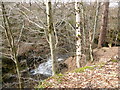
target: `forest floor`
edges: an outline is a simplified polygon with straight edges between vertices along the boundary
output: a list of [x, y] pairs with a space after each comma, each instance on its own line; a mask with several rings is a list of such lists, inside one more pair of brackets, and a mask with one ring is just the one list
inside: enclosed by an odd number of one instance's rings
[[120, 63], [118, 55], [120, 54], [119, 51], [119, 47], [115, 47], [107, 48], [109, 47], [104, 47], [100, 49], [94, 49], [94, 56], [96, 59], [96, 61], [92, 63], [87, 63], [84, 67], [78, 68], [76, 68], [75, 62], [74, 58], [71, 57], [66, 60], [65, 63], [67, 63], [69, 66], [67, 72], [63, 74], [59, 74], [51, 77], [45, 80], [39, 85], [38, 84], [38, 88], [116, 88], [120, 87], [120, 72], [119, 67]]

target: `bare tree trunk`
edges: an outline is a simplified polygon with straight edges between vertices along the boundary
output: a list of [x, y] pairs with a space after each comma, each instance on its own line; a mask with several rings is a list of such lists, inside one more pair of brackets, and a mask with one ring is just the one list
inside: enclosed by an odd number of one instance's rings
[[75, 5], [76, 19], [76, 36], [77, 40], [76, 45], [76, 64], [78, 68], [80, 67], [81, 53], [81, 38], [80, 25], [80, 13], [79, 4], [78, 0], [75, 1]]
[[11, 54], [12, 60], [15, 62], [17, 74], [18, 76], [19, 88], [21, 89], [22, 88], [21, 81], [21, 77], [19, 67], [19, 63], [17, 57], [17, 49], [15, 45], [14, 38], [11, 30], [10, 25], [7, 14], [5, 8], [3, 1], [2, 3], [2, 8], [3, 20], [4, 24], [5, 32], [8, 42], [10, 46]]
[[92, 44], [94, 42], [96, 30], [97, 29], [97, 25], [99, 13], [100, 6], [101, 2], [99, 2], [99, 0], [96, 1], [97, 4], [96, 11], [94, 24], [93, 31]]
[[93, 50], [92, 45], [94, 44], [94, 40], [97, 27], [97, 23], [98, 19], [100, 6], [101, 2], [100, 2], [97, 0], [96, 2], [97, 4], [95, 16], [95, 18], [93, 30], [93, 35], [91, 30], [90, 32], [89, 30], [89, 39], [90, 43], [89, 47], [90, 53], [90, 58], [92, 62], [94, 60], [93, 55]]
[[81, 2], [80, 6], [81, 4], [80, 8], [81, 6], [81, 12], [82, 16], [81, 14], [82, 18], [82, 28], [83, 34], [82, 32], [83, 36], [83, 44], [85, 48], [86, 46], [86, 39], [85, 26], [86, 22], [85, 24], [85, 16], [86, 16], [85, 12], [85, 8], [83, 4], [83, 2]]
[[[120, 32], [120, 0], [118, 3], [118, 32]], [[119, 38], [117, 37], [118, 35], [117, 33], [116, 37]]]
[[56, 44], [55, 40], [56, 42], [55, 37], [56, 39], [53, 25], [52, 13], [52, 9], [51, 0], [47, 0], [46, 10], [47, 12], [47, 21], [48, 27], [48, 31], [47, 31], [49, 39], [48, 38], [51, 52], [52, 68], [53, 75], [57, 74], [57, 64], [56, 51]]
[[92, 34], [93, 36], [92, 30], [89, 30], [89, 43], [90, 41], [89, 46], [89, 52], [90, 60], [93, 61], [93, 55], [92, 42]]
[[115, 46], [117, 43], [118, 37], [120, 30], [120, 0], [118, 3], [118, 16], [117, 14], [118, 20], [118, 24], [116, 36], [115, 42]]
[[118, 3], [118, 30], [120, 33], [120, 0]]
[[102, 25], [100, 31], [99, 39], [98, 44], [98, 48], [101, 48], [104, 43], [105, 43], [106, 35], [107, 28], [108, 24], [108, 18], [109, 4], [109, 0], [106, 1], [108, 2], [104, 2], [104, 8], [102, 18]]

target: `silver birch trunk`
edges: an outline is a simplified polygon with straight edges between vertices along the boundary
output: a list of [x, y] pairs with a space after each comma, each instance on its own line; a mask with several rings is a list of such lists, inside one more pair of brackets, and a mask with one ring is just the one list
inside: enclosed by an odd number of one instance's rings
[[81, 37], [80, 24], [80, 13], [79, 4], [78, 0], [75, 1], [75, 5], [76, 19], [76, 40], [77, 38], [76, 47], [76, 64], [78, 68], [80, 67], [81, 53]]
[[47, 15], [47, 19], [48, 31], [47, 31], [49, 39], [49, 42], [51, 53], [52, 67], [52, 75], [55, 75], [57, 72], [57, 61], [56, 54], [56, 50], [55, 46], [56, 48], [55, 38], [55, 34], [53, 24], [52, 11], [52, 7], [51, 0], [47, 0], [46, 9]]

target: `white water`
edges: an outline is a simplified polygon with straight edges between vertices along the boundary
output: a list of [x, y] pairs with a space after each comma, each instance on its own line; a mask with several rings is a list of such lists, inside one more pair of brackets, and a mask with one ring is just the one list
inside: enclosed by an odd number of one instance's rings
[[[39, 67], [33, 70], [31, 70], [32, 75], [40, 74], [48, 76], [51, 76], [52, 74], [52, 61], [49, 57], [48, 61], [43, 63], [38, 66]], [[58, 57], [58, 61], [63, 61], [65, 59], [59, 58]]]

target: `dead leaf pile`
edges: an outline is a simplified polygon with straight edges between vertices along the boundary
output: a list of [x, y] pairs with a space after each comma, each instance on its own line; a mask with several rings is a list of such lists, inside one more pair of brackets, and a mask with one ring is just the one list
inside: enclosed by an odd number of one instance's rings
[[93, 69], [94, 70], [87, 69], [83, 72], [69, 72], [65, 74], [62, 76], [60, 76], [52, 77], [46, 80], [45, 82], [48, 82], [46, 83], [41, 84], [46, 87], [44, 88], [118, 88], [119, 82], [119, 75], [118, 77], [119, 69], [118, 71], [119, 67], [118, 62], [108, 62], [103, 66], [102, 67], [98, 65], [98, 66]]

